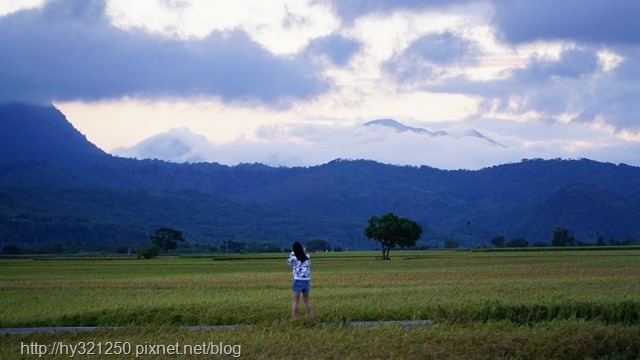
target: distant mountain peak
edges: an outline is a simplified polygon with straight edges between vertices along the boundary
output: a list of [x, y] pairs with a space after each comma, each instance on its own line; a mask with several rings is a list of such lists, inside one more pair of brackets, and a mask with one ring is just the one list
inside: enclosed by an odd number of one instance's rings
[[411, 127], [403, 124], [393, 119], [377, 119], [364, 123], [363, 126], [384, 126], [392, 128], [399, 132], [412, 132], [420, 134], [425, 134], [431, 136], [444, 136], [448, 135], [446, 132], [441, 130], [433, 132], [423, 128], [415, 127]]
[[484, 135], [478, 131], [474, 129], [469, 129], [465, 131], [463, 136], [475, 137], [478, 138], [483, 139], [489, 142], [493, 145], [498, 146], [504, 148], [506, 148], [506, 146], [497, 142], [490, 138]]
[[[432, 137], [439, 136], [451, 136], [447, 132], [442, 130], [434, 131], [430, 131], [423, 128], [407, 126], [396, 120], [392, 119], [377, 119], [361, 124], [364, 126], [383, 126], [392, 128], [399, 132], [407, 132], [407, 131], [415, 133], [428, 135]], [[500, 147], [505, 148], [507, 147], [484, 135], [475, 129], [468, 129], [463, 133], [462, 137], [476, 137], [487, 141], [491, 144]]]
[[132, 147], [120, 147], [112, 150], [113, 153], [119, 156], [141, 159], [149, 159], [158, 158], [162, 160], [179, 163], [186, 162], [203, 162], [208, 161], [202, 157], [201, 153], [208, 153], [207, 149], [211, 148], [211, 144], [207, 138], [193, 132], [187, 128], [183, 127], [181, 128], [172, 128], [165, 132], [157, 134], [145, 139]]

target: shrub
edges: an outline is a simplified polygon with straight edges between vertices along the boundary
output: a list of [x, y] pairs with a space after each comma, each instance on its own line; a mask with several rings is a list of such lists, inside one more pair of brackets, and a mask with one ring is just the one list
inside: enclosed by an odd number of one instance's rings
[[160, 248], [155, 244], [151, 243], [141, 247], [138, 251], [138, 258], [142, 257], [146, 259], [154, 258], [158, 256], [160, 252]]

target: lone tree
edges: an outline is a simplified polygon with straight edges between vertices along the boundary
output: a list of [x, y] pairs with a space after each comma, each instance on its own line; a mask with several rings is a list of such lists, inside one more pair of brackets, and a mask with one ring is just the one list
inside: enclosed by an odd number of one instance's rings
[[569, 231], [565, 228], [558, 227], [554, 230], [551, 245], [554, 246], [564, 247], [568, 246], [575, 245], [575, 239], [569, 235]]
[[363, 234], [370, 239], [374, 239], [382, 244], [382, 260], [389, 260], [389, 251], [396, 246], [400, 246], [403, 250], [406, 247], [414, 246], [416, 242], [420, 237], [422, 233], [422, 229], [420, 225], [413, 221], [406, 218], [400, 218], [390, 212], [378, 217], [373, 215], [368, 221], [368, 225]]
[[150, 241], [161, 249], [164, 254], [169, 250], [175, 250], [177, 246], [178, 242], [183, 242], [185, 241], [181, 232], [177, 230], [170, 228], [163, 227], [156, 229], [154, 233], [150, 237]]

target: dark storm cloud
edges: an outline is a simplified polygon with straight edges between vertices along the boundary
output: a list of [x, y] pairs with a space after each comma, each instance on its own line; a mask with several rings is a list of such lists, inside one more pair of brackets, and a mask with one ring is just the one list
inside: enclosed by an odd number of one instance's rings
[[504, 36], [505, 40], [511, 43], [520, 43], [541, 40], [573, 40], [579, 42], [598, 44], [636, 44], [640, 43], [640, 3], [636, 0], [566, 0], [562, 1], [546, 0], [494, 1], [496, 12], [494, 21]]
[[564, 51], [561, 55], [559, 61], [554, 61], [534, 60], [527, 68], [516, 70], [513, 81], [525, 84], [528, 82], [543, 82], [548, 81], [553, 78], [578, 78], [591, 75], [598, 70], [598, 59], [593, 50], [585, 50], [575, 49]]
[[627, 82], [640, 81], [640, 47], [632, 47], [624, 46], [622, 47], [612, 48], [625, 59], [615, 68], [614, 72], [620, 82]]
[[597, 54], [597, 49], [575, 49], [564, 51], [557, 61], [534, 60], [527, 68], [516, 70], [510, 79], [493, 82], [496, 98], [502, 99], [501, 103], [506, 106], [510, 97], [519, 96], [522, 101], [520, 110], [524, 112], [531, 110], [541, 112], [551, 116], [563, 113], [576, 113], [575, 121], [592, 121], [598, 116], [606, 117], [607, 121], [618, 128], [629, 127], [636, 127], [635, 120], [622, 114], [630, 111], [637, 112], [637, 96], [624, 90], [625, 86], [616, 81], [614, 73], [606, 73], [601, 70]]
[[69, 20], [82, 21], [87, 23], [100, 22], [105, 22], [105, 9], [106, 7], [105, 0], [49, 0], [43, 9], [43, 17], [53, 20]]
[[553, 86], [560, 83], [575, 82], [582, 78], [592, 76], [598, 69], [598, 59], [594, 50], [566, 50], [557, 61], [552, 61], [534, 58], [526, 68], [513, 70], [511, 76], [506, 79], [485, 81], [473, 81], [462, 76], [451, 79], [441, 84], [430, 86], [431, 89], [447, 92], [457, 92], [475, 95], [481, 95], [493, 98], [505, 97], [505, 99], [512, 95], [518, 94], [539, 92], [548, 93], [553, 90]]
[[333, 63], [340, 66], [345, 65], [356, 52], [361, 48], [361, 44], [358, 42], [336, 34], [332, 34], [327, 36], [312, 40], [307, 47], [306, 52], [314, 55], [319, 54], [327, 55]]
[[347, 22], [350, 22], [361, 16], [367, 15], [373, 13], [385, 13], [400, 10], [420, 10], [430, 8], [447, 7], [456, 4], [462, 4], [472, 2], [472, 0], [459, 0], [455, 1], [447, 0], [331, 0], [337, 15]]
[[594, 113], [606, 115], [608, 121], [618, 127], [632, 128], [640, 131], [640, 95], [638, 91], [640, 88], [640, 48], [636, 47], [632, 48], [615, 48], [616, 52], [624, 58], [620, 64], [607, 76], [596, 77], [591, 92], [592, 96], [585, 103], [585, 113]]
[[[383, 64], [383, 68], [399, 82], [424, 82], [437, 75], [448, 67], [472, 63], [475, 56], [479, 53], [474, 44], [467, 40], [448, 33], [428, 34], [416, 40], [403, 52], [395, 55]], [[438, 69], [444, 67], [445, 69]]]
[[[533, 60], [526, 68], [515, 70], [508, 79], [485, 81], [473, 81], [461, 76], [428, 87], [429, 90], [460, 93], [478, 96], [484, 98], [484, 106], [480, 107], [481, 112], [491, 109], [502, 111], [515, 111], [521, 113], [536, 111], [551, 121], [557, 116], [564, 113], [575, 113], [574, 121], [594, 121], [597, 116], [601, 116], [617, 129], [629, 128], [640, 129], [637, 115], [640, 111], [637, 92], [640, 82], [638, 78], [620, 79], [619, 72], [631, 71], [621, 65], [610, 72], [604, 72], [598, 63], [597, 48], [582, 49], [566, 50], [557, 61]], [[637, 60], [632, 60], [632, 64], [637, 64]]]
[[458, 63], [466, 60], [472, 55], [477, 53], [472, 43], [464, 39], [457, 37], [448, 32], [439, 34], [430, 34], [422, 37], [411, 44], [405, 52], [406, 54], [414, 55], [431, 62], [440, 65], [447, 65], [453, 63]]
[[251, 40], [243, 32], [213, 33], [205, 39], [195, 40], [168, 39], [139, 31], [123, 31], [112, 26], [104, 14], [104, 1], [67, 0], [49, 2], [43, 9], [23, 11], [0, 18], [0, 38], [4, 39], [0, 51], [0, 100], [20, 100], [43, 101], [80, 99], [91, 100], [129, 96], [167, 96], [186, 97], [194, 95], [216, 95], [225, 100], [257, 99], [265, 103], [284, 105], [289, 98], [307, 98], [327, 90], [328, 85], [317, 77], [318, 69], [302, 58], [282, 58], [275, 56]]

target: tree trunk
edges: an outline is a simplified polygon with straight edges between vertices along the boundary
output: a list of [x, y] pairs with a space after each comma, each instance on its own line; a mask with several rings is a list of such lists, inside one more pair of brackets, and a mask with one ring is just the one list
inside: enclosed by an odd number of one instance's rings
[[382, 248], [382, 260], [389, 260], [389, 255], [390, 247], [383, 245]]
[[381, 241], [382, 251], [382, 260], [389, 260], [389, 252], [391, 248], [387, 242], [385, 241]]

